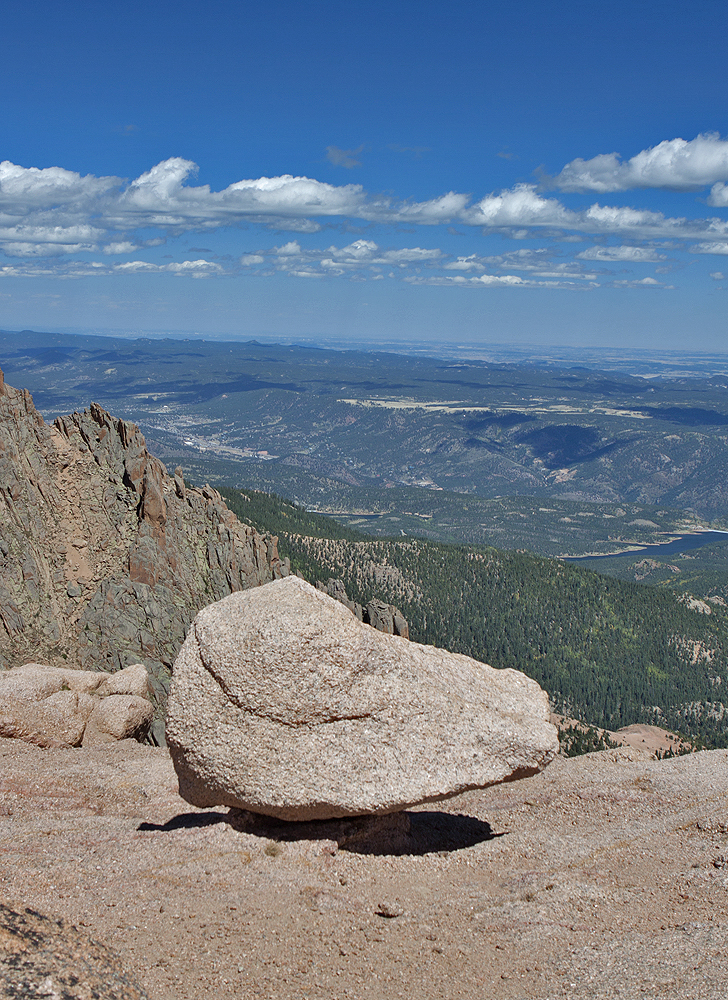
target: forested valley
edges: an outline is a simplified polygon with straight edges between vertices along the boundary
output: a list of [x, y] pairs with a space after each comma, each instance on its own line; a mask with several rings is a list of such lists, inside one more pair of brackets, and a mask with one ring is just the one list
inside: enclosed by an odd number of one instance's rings
[[689, 736], [698, 746], [728, 746], [728, 717], [721, 698], [728, 668], [728, 611], [720, 597], [713, 601], [613, 578], [558, 560], [491, 548], [443, 544], [416, 538], [374, 539], [277, 497], [251, 490], [222, 489], [227, 503], [244, 522], [278, 535], [280, 552], [291, 560], [291, 569], [313, 583], [335, 577], [343, 580], [350, 598], [363, 604], [375, 596], [398, 606], [409, 621], [411, 639], [463, 653], [495, 666], [521, 669], [547, 689], [555, 711], [612, 730], [637, 722], [659, 725]]

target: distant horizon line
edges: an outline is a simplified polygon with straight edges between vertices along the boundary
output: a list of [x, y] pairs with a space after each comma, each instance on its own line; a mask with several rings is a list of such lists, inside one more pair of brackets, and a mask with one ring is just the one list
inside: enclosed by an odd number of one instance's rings
[[[119, 330], [107, 328], [73, 328], [37, 329], [26, 327], [21, 330], [0, 329], [2, 336], [29, 334], [55, 336], [86, 336], [111, 339], [136, 340], [192, 340], [249, 344], [260, 341], [273, 345], [280, 344], [287, 346], [316, 346], [345, 345], [348, 349], [367, 353], [366, 348], [345, 337], [339, 337], [276, 333], [220, 333], [185, 330]], [[459, 342], [448, 339], [430, 339], [423, 341], [412, 338], [395, 339], [391, 337], [379, 339], [368, 337], [367, 342], [376, 346], [391, 345], [417, 347], [423, 351], [430, 347], [443, 347], [449, 350], [496, 349], [512, 351], [530, 350], [547, 352], [558, 351], [572, 352], [581, 351], [649, 356], [700, 357], [728, 357], [728, 350], [633, 347], [618, 345], [609, 346], [584, 343], [542, 343], [524, 340], [513, 341], [469, 340]]]

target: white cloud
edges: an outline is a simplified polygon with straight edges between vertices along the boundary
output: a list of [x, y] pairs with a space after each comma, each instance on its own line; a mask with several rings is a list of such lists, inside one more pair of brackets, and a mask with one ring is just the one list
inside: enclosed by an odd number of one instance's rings
[[567, 209], [556, 199], [545, 199], [536, 193], [536, 185], [522, 183], [509, 190], [497, 194], [491, 194], [464, 212], [463, 220], [470, 224], [492, 228], [500, 228], [518, 226], [544, 226], [574, 228], [578, 221], [578, 215]]
[[646, 262], [660, 262], [666, 260], [667, 256], [647, 247], [623, 246], [612, 246], [608, 247], [594, 246], [576, 254], [576, 259], [590, 260], [602, 262], [629, 262], [633, 263]]
[[198, 260], [171, 263], [162, 265], [141, 261], [132, 261], [113, 265], [113, 270], [118, 273], [158, 273], [169, 272], [179, 276], [186, 275], [194, 277], [206, 277], [223, 273], [223, 268], [219, 264], [200, 259]]
[[647, 287], [658, 287], [664, 289], [671, 289], [675, 287], [671, 285], [665, 285], [651, 277], [646, 277], [642, 279], [625, 280], [627, 279], [614, 280], [609, 284], [613, 287], [632, 288]]
[[454, 261], [449, 262], [443, 265], [443, 269], [458, 271], [481, 271], [485, 270], [485, 265], [477, 258], [475, 254], [465, 257], [461, 256]]
[[691, 253], [723, 255], [728, 255], [728, 242], [706, 242], [704, 243], [696, 244], [689, 248]]
[[[134, 254], [161, 242], [166, 236], [253, 224], [305, 233], [321, 230], [321, 220], [353, 218], [380, 225], [465, 225], [520, 238], [584, 239], [584, 235], [616, 236], [625, 246], [589, 248], [577, 256], [581, 261], [624, 262], [657, 261], [666, 259], [653, 248], [627, 245], [631, 242], [694, 239], [694, 253], [724, 253], [728, 240], [728, 220], [717, 218], [670, 218], [659, 212], [596, 203], [580, 211], [568, 207], [557, 198], [542, 195], [535, 184], [523, 183], [473, 202], [467, 194], [453, 192], [419, 202], [368, 195], [359, 184], [333, 185], [305, 177], [286, 175], [237, 181], [218, 192], [194, 182], [197, 165], [183, 158], [170, 158], [128, 183], [114, 177], [85, 176], [59, 168], [23, 168], [7, 162], [0, 164], [0, 249], [11, 257], [49, 259], [80, 253]], [[361, 268], [394, 268], [398, 271], [439, 266], [445, 271], [480, 277], [492, 271], [529, 270], [556, 276], [568, 274], [581, 281], [590, 277], [576, 263], [550, 262], [528, 250], [523, 256], [480, 257], [474, 254], [451, 257], [440, 250], [418, 246], [383, 249], [370, 239], [359, 239], [343, 247], [330, 246], [326, 251], [304, 251], [298, 238], [273, 249], [242, 255], [239, 265], [248, 268], [269, 264], [281, 269], [361, 275]], [[712, 198], [728, 198], [728, 187], [716, 181]], [[699, 138], [711, 150], [723, 141], [711, 136]], [[195, 273], [217, 273], [211, 265]]]
[[728, 207], [728, 185], [725, 183], [716, 183], [712, 188], [709, 196], [707, 200], [709, 205], [716, 207]]
[[296, 241], [292, 241], [279, 248], [274, 248], [276, 253], [281, 256], [285, 256], [300, 255], [302, 251], [300, 244]]
[[127, 241], [122, 241], [118, 242], [113, 242], [103, 247], [103, 253], [108, 255], [123, 254], [137, 252], [140, 248], [137, 244]]
[[724, 280], [724, 275], [721, 271], [718, 271], [710, 273], [710, 277], [715, 280], [717, 281], [722, 280]]
[[123, 182], [117, 177], [96, 177], [92, 175], [83, 175], [58, 167], [42, 168], [25, 168], [5, 160], [0, 165], [0, 212], [8, 210], [12, 212], [21, 203], [26, 210], [51, 209], [60, 205], [93, 203]]
[[53, 242], [43, 243], [35, 243], [28, 241], [10, 241], [2, 243], [2, 251], [6, 256], [15, 257], [27, 257], [44, 258], [92, 251], [96, 248], [94, 244]]
[[[602, 193], [640, 188], [664, 188], [683, 191], [698, 190], [709, 185], [728, 180], [728, 140], [722, 140], [717, 133], [705, 133], [688, 142], [680, 138], [664, 141], [655, 146], [642, 151], [627, 161], [622, 161], [618, 153], [600, 154], [588, 160], [578, 158], [568, 163], [554, 180], [555, 185], [565, 191], [594, 191]], [[726, 204], [719, 201], [711, 201], [712, 205]], [[713, 189], [711, 197], [720, 196]]]

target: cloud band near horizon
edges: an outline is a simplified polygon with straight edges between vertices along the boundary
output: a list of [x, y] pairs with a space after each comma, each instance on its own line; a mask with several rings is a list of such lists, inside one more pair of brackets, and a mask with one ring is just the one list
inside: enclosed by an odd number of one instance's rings
[[[172, 237], [195, 231], [212, 231], [249, 224], [296, 233], [314, 233], [337, 220], [352, 219], [387, 226], [459, 225], [518, 237], [569, 233], [631, 241], [696, 240], [693, 252], [726, 254], [728, 245], [728, 219], [672, 217], [656, 211], [595, 203], [583, 209], [571, 209], [557, 198], [544, 196], [535, 183], [519, 183], [509, 189], [474, 200], [469, 194], [451, 191], [423, 202], [368, 194], [360, 184], [336, 185], [302, 176], [285, 175], [240, 180], [219, 191], [191, 182], [198, 170], [193, 162], [174, 156], [129, 182], [113, 176], [82, 175], [61, 167], [27, 168], [5, 161], [0, 164], [0, 247], [7, 257], [43, 259], [81, 253], [134, 254]], [[663, 186], [686, 191], [713, 184], [708, 201], [716, 207], [728, 207], [728, 143], [715, 135], [703, 135], [690, 142], [669, 140], [622, 163], [616, 153], [569, 163], [553, 182], [564, 191], [621, 191], [633, 187]], [[664, 259], [654, 248], [599, 248], [578, 255], [584, 260], [637, 262]]]

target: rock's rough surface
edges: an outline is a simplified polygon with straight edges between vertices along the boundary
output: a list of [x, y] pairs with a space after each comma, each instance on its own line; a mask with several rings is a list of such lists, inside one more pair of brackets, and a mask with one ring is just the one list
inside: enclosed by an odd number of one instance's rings
[[22, 740], [43, 747], [54, 748], [98, 745], [129, 738], [144, 740], [148, 734], [153, 720], [154, 710], [149, 698], [149, 688], [146, 670], [142, 664], [134, 664], [110, 676], [106, 673], [76, 670], [31, 663], [0, 672], [0, 736]]
[[19, 912], [0, 902], [0, 996], [4, 998], [43, 998], [53, 1000], [144, 1000], [146, 995], [127, 974], [117, 957], [106, 947], [64, 921], [51, 919], [29, 908]]
[[149, 730], [153, 717], [153, 708], [146, 699], [133, 695], [114, 695], [101, 700], [93, 709], [84, 731], [82, 745], [88, 747], [129, 738], [143, 740]]
[[199, 608], [234, 591], [259, 585], [287, 573], [287, 565], [278, 558], [276, 540], [238, 522], [214, 488], [186, 488], [179, 469], [174, 478], [147, 450], [144, 437], [134, 424], [112, 416], [95, 403], [86, 411], [58, 418], [49, 426], [35, 408], [30, 393], [7, 386], [0, 371], [0, 670], [40, 658], [50, 664], [113, 672], [135, 662], [143, 661], [161, 709], [170, 669], [190, 623]]
[[294, 576], [233, 595], [199, 612], [175, 663], [168, 707], [167, 738], [184, 799], [201, 807], [223, 804], [294, 821], [393, 812], [412, 804], [442, 799], [463, 791], [535, 773], [558, 753], [558, 734], [549, 721], [548, 698], [535, 682], [515, 670], [497, 670], [467, 657], [378, 632], [357, 620], [343, 605]]

